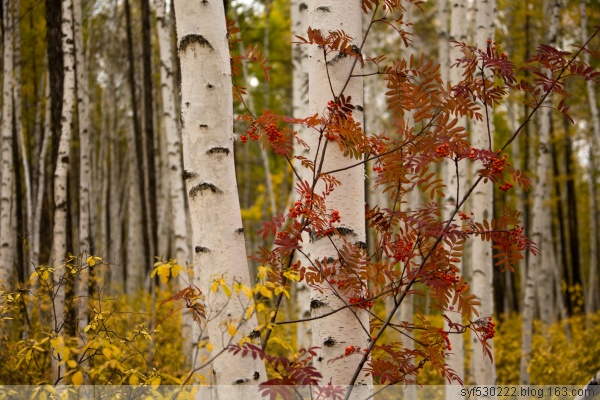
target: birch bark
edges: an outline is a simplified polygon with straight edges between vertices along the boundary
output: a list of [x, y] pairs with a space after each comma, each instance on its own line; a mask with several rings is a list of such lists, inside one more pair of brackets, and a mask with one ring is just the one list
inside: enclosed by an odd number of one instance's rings
[[[293, 80], [293, 118], [306, 118], [309, 114], [309, 100], [308, 51], [307, 46], [292, 44]], [[291, 0], [291, 10], [292, 38], [305, 35], [308, 28], [308, 6], [307, 1], [299, 0]], [[310, 289], [306, 283], [300, 282], [296, 287], [296, 303], [298, 310], [298, 317], [304, 319], [310, 317]], [[311, 322], [302, 322], [297, 325], [297, 348], [310, 348], [312, 342]], [[308, 150], [300, 143], [294, 142], [294, 156], [308, 157]], [[295, 168], [302, 180], [309, 180], [309, 169], [302, 167], [298, 161]], [[298, 125], [298, 133], [299, 137], [305, 137], [308, 131], [305, 126]], [[294, 174], [294, 183], [291, 187], [296, 188], [297, 178]], [[308, 236], [304, 235], [303, 242], [308, 243]]]
[[11, 0], [3, 0], [3, 14], [4, 34], [3, 47], [4, 51], [3, 58], [3, 94], [0, 154], [1, 158], [0, 210], [0, 288], [7, 288], [12, 272], [15, 257], [11, 234], [11, 205], [13, 182], [14, 166], [12, 155], [13, 137], [12, 133], [13, 109], [12, 94], [14, 85], [13, 70], [13, 37], [11, 5]]
[[[247, 336], [256, 326], [256, 318], [245, 319], [244, 314], [249, 302], [244, 298], [228, 297], [220, 290], [214, 293], [209, 290], [213, 279], [223, 278], [230, 285], [235, 281], [250, 287], [250, 282], [235, 175], [233, 152], [233, 108], [230, 61], [223, 2], [215, 0], [206, 0], [202, 2], [190, 2], [186, 0], [175, 0], [178, 47], [182, 77], [181, 97], [182, 105], [181, 118], [184, 165], [192, 225], [192, 236], [195, 253], [194, 262], [194, 282], [206, 296], [208, 334], [215, 353], [228, 346], [232, 339], [234, 344], [243, 336]], [[264, 365], [251, 357], [240, 358], [226, 352], [214, 360], [213, 369], [221, 398], [253, 398], [257, 395], [256, 391], [244, 389], [242, 385], [256, 383], [266, 377]], [[233, 324], [238, 330], [233, 338], [226, 332], [228, 324]]]
[[[600, 117], [596, 100], [596, 92], [594, 83], [590, 81], [586, 81], [586, 87], [591, 116], [592, 126], [592, 143], [590, 147], [590, 166], [591, 176], [589, 180], [590, 194], [589, 234], [590, 238], [589, 274], [587, 285], [587, 292], [585, 295], [585, 307], [586, 315], [591, 315], [596, 308], [594, 302], [595, 290], [598, 286], [597, 280], [598, 262], [598, 238], [597, 225], [598, 217], [595, 181], [594, 162], [597, 158], [600, 147]], [[587, 21], [586, 0], [580, 0], [581, 32], [581, 39], [583, 44], [588, 38]], [[583, 61], [589, 63], [589, 56], [587, 52], [582, 52]]]
[[[492, 251], [489, 243], [476, 239], [472, 243], [471, 251], [472, 281], [472, 293], [476, 295], [482, 305], [476, 307], [482, 324], [487, 324], [487, 318], [493, 316], [494, 310], [493, 265]], [[483, 0], [476, 3], [475, 18], [476, 28], [475, 43], [478, 48], [486, 49], [488, 40], [494, 40], [494, 16], [496, 12], [496, 0]], [[476, 334], [471, 330], [471, 336], [472, 362], [474, 375], [473, 385], [494, 385], [496, 381], [496, 374], [494, 362], [484, 355], [482, 347]], [[493, 139], [494, 135], [493, 122], [493, 108], [482, 105], [482, 110], [485, 110], [484, 121], [480, 122], [472, 121], [471, 142], [474, 148], [485, 149], [493, 149]], [[493, 214], [493, 187], [491, 183], [478, 185], [472, 195], [472, 210], [476, 218], [489, 220]], [[493, 343], [490, 339], [491, 350], [493, 355]]]
[[[184, 188], [181, 153], [181, 142], [180, 135], [177, 125], [173, 81], [174, 67], [171, 37], [172, 17], [167, 16], [165, 0], [157, 0], [155, 4], [158, 24], [157, 29], [159, 42], [161, 90], [163, 106], [163, 131], [167, 141], [167, 167], [172, 225], [174, 240], [174, 257], [187, 271], [187, 266], [191, 265], [190, 250], [188, 243], [188, 238], [186, 208], [184, 196], [185, 192]], [[185, 313], [182, 318], [182, 332], [184, 340], [184, 354], [192, 354], [192, 326], [191, 313]], [[182, 274], [179, 285], [184, 288], [190, 284], [187, 282], [188, 274]]]
[[[91, 169], [90, 164], [91, 146], [89, 112], [89, 100], [87, 79], [86, 62], [84, 55], [82, 23], [82, 9], [81, 0], [73, 0], [73, 19], [75, 42], [75, 53], [76, 87], [79, 137], [80, 157], [79, 204], [79, 253], [83, 260], [86, 260], [88, 255], [92, 255], [92, 236], [90, 206]], [[75, 285], [75, 294], [79, 332], [83, 331], [88, 322], [87, 315], [89, 272], [89, 267], [81, 269]]]
[[[75, 108], [75, 64], [73, 26], [73, 0], [62, 0], [62, 37], [64, 80], [63, 103], [61, 119], [61, 132], [58, 150], [58, 156], [54, 178], [54, 218], [51, 260], [54, 271], [53, 276], [54, 306], [52, 331], [54, 335], [59, 337], [63, 335], [64, 325], [66, 316], [65, 309], [65, 276], [66, 272], [64, 266], [67, 250], [66, 246], [67, 240], [68, 180], [72, 130]], [[58, 365], [62, 359], [62, 355], [54, 351], [51, 358], [53, 377], [54, 382], [60, 377], [62, 365]]]
[[[444, 221], [448, 219], [459, 201], [464, 194], [464, 190], [466, 177], [466, 171], [464, 167], [464, 163], [460, 163], [457, 170], [455, 163], [451, 160], [447, 160], [444, 164], [444, 179], [447, 183], [448, 189], [445, 199], [445, 206], [443, 214]], [[467, 17], [466, 6], [466, 2], [462, 0], [455, 0], [451, 3], [450, 16], [450, 40], [455, 40], [461, 42], [467, 42], [467, 24], [464, 22]], [[449, 336], [451, 348], [454, 350], [447, 358], [449, 367], [453, 369], [458, 377], [464, 379], [465, 375], [464, 358], [464, 340], [461, 334], [451, 334]], [[452, 85], [456, 85], [462, 79], [461, 72], [458, 68], [450, 68], [454, 61], [462, 56], [459, 50], [455, 48], [450, 48], [448, 54], [448, 69], [449, 79]], [[447, 386], [444, 397], [448, 400], [459, 398], [458, 389], [455, 385]], [[459, 314], [450, 312], [448, 316], [454, 323], [462, 324], [462, 319]], [[456, 264], [459, 269], [456, 273], [459, 275], [463, 273], [464, 265], [464, 260], [467, 256], [463, 253], [463, 258]], [[459, 119], [458, 125], [466, 126], [466, 119]], [[444, 325], [445, 330], [449, 331], [450, 329], [446, 321]]]
[[[347, 308], [327, 317], [313, 320], [312, 329], [313, 345], [320, 348], [315, 366], [323, 376], [322, 383], [347, 384], [353, 375], [361, 358], [358, 354], [329, 363], [335, 358], [344, 355], [346, 346], [366, 347], [370, 338], [368, 313], [364, 310]], [[362, 121], [363, 93], [362, 78], [352, 78], [345, 84], [350, 73], [359, 74], [360, 64], [351, 57], [340, 57], [329, 60], [323, 59], [323, 51], [315, 45], [309, 49], [309, 94], [310, 112], [321, 114], [331, 100], [343, 93], [345, 97], [351, 96], [356, 109], [353, 116], [356, 121]], [[345, 240], [354, 245], [365, 244], [366, 238], [364, 219], [364, 170], [360, 168], [351, 168], [333, 175], [341, 182], [326, 200], [327, 210], [339, 210]], [[362, 37], [361, 1], [334, 0], [330, 1], [312, 0], [309, 4], [309, 25], [314, 29], [319, 29], [324, 36], [330, 31], [343, 30], [359, 45]], [[316, 153], [319, 137], [313, 133], [307, 140], [311, 150], [311, 159], [317, 159], [317, 166], [323, 157], [323, 172], [348, 166], [353, 161], [345, 158], [337, 145], [321, 146], [321, 152]], [[311, 311], [313, 319], [349, 303], [347, 296], [333, 292], [329, 285], [324, 284], [321, 291], [313, 290], [311, 296]], [[308, 248], [311, 259], [340, 258], [328, 238], [311, 238]], [[358, 386], [352, 393], [353, 398], [366, 398], [372, 390], [372, 378], [362, 372], [357, 381]], [[322, 181], [314, 190], [319, 194], [323, 188]], [[332, 237], [334, 242], [341, 240]]]
[[[536, 162], [536, 176], [533, 181], [533, 206], [531, 210], [531, 239], [539, 245], [540, 253], [537, 257], [529, 257], [523, 307], [522, 350], [520, 373], [520, 385], [526, 385], [530, 383], [528, 368], [531, 359], [533, 322], [536, 296], [540, 309], [540, 316], [543, 324], [550, 324], [552, 316], [552, 279], [553, 275], [551, 261], [555, 259], [552, 253], [553, 249], [551, 219], [551, 208], [544, 205], [544, 201], [552, 196], [551, 185], [548, 181], [548, 172], [552, 169], [549, 142], [551, 122], [551, 111], [548, 107], [551, 103], [551, 96], [548, 96], [540, 111], [540, 127], [538, 137], [538, 152]], [[560, 0], [554, 0], [550, 5], [551, 17], [547, 39], [550, 46], [556, 43], [556, 27], [560, 5]]]

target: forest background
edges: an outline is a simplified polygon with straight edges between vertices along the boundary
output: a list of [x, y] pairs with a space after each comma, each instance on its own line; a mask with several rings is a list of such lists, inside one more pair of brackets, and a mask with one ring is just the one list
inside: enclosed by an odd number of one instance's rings
[[[197, 249], [192, 244], [188, 202], [184, 189], [179, 120], [181, 76], [172, 4], [156, 1], [73, 1], [73, 65], [64, 64], [65, 19], [60, 0], [3, 0], [3, 91], [0, 216], [0, 278], [4, 285], [0, 353], [0, 384], [36, 384], [59, 379], [75, 382], [180, 383], [193, 379], [204, 383], [211, 379], [185, 356], [193, 343], [206, 350], [213, 346], [206, 340], [191, 340], [194, 322], [185, 319], [167, 299], [186, 285], [187, 270]], [[496, 334], [492, 352], [498, 384], [583, 384], [600, 369], [600, 292], [598, 261], [597, 140], [600, 136], [595, 80], [571, 80], [564, 89], [572, 94], [567, 113], [554, 112], [550, 120], [548, 142], [541, 145], [539, 131], [545, 129], [542, 118], [535, 117], [505, 151], [512, 165], [532, 178], [533, 191], [518, 187], [493, 190], [493, 216], [508, 206], [521, 211], [525, 233], [539, 245], [542, 262], [527, 251], [512, 269], [493, 268], [488, 289]], [[235, 105], [235, 114], [271, 112], [296, 117], [301, 104], [308, 102], [308, 81], [298, 86], [291, 71], [300, 71], [292, 10], [303, 2], [280, 0], [225, 3], [227, 17], [239, 27], [241, 42], [231, 44], [233, 53], [268, 60], [270, 80], [265, 80], [261, 63], [245, 64], [234, 80], [249, 93]], [[573, 52], [600, 23], [599, 1], [497, 1], [493, 15], [493, 41], [518, 66], [532, 57], [542, 42]], [[247, 120], [237, 119], [234, 125], [236, 174], [247, 255], [273, 246], [273, 238], [258, 233], [265, 221], [288, 211], [296, 199], [294, 175], [286, 161], [248, 138]], [[476, 42], [476, 2], [450, 2], [424, 1], [419, 8], [407, 3], [402, 17], [412, 42], [407, 48], [399, 36], [374, 28], [363, 54], [385, 52], [391, 58], [424, 54], [451, 74], [451, 38], [468, 44]], [[494, 143], [504, 143], [531, 112], [520, 95], [513, 95], [492, 111]], [[365, 129], [383, 133], [392, 127], [381, 82], [364, 79]], [[546, 293], [536, 293], [532, 347], [525, 348], [523, 316], [528, 268], [545, 277]], [[285, 323], [274, 331], [274, 353], [284, 355], [312, 345], [304, 327]], [[465, 383], [476, 383], [472, 350], [481, 344], [468, 335], [460, 335], [465, 349], [455, 351], [463, 361], [450, 361]], [[291, 320], [305, 315], [309, 301], [300, 286], [292, 286], [281, 309]], [[75, 322], [63, 324], [56, 318], [61, 286], [66, 286], [66, 298], [90, 298], [89, 313], [75, 306], [66, 308]], [[415, 298], [410, 307], [428, 316], [439, 329], [444, 320], [427, 295]], [[382, 204], [374, 185], [377, 166], [368, 164], [365, 191], [367, 202]], [[417, 380], [427, 384], [444, 382], [440, 371], [424, 369]], [[251, 281], [264, 282], [265, 274], [259, 261], [249, 260]], [[91, 344], [76, 333], [97, 331], [94, 356], [81, 359]], [[45, 289], [40, 281], [52, 283], [52, 271], [64, 266], [75, 279], [56, 280]], [[537, 231], [532, 230], [536, 206], [545, 212]], [[461, 274], [471, 282], [474, 266], [465, 260]], [[57, 342], [55, 334], [65, 330], [75, 340]], [[379, 302], [373, 309], [384, 316], [389, 303]], [[260, 323], [268, 330], [268, 315], [257, 313]], [[531, 71], [522, 70], [519, 77], [531, 79]], [[539, 185], [540, 171], [544, 171], [547, 183]], [[61, 353], [58, 364], [49, 346]], [[557, 97], [554, 107], [565, 111]], [[113, 337], [121, 335], [127, 339], [119, 343]], [[373, 236], [367, 236], [367, 245], [373, 246]], [[598, 41], [590, 43], [590, 49], [598, 49]], [[551, 19], [556, 5], [561, 11]]]

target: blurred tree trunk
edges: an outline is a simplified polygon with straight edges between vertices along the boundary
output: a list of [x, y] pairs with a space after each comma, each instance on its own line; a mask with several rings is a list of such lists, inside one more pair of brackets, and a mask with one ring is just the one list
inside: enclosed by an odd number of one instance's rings
[[125, 9], [128, 55], [128, 74], [132, 111], [133, 132], [128, 133], [128, 147], [136, 151], [129, 151], [129, 178], [128, 229], [126, 272], [125, 286], [127, 295], [132, 295], [142, 287], [146, 267], [153, 259], [149, 258], [150, 240], [147, 227], [148, 221], [146, 217], [148, 214], [145, 200], [145, 181], [143, 171], [143, 164], [145, 148], [143, 141], [143, 135], [138, 114], [139, 110], [136, 91], [135, 65], [134, 58], [133, 39], [130, 2], [125, 0]]
[[[165, 0], [157, 0], [155, 4], [158, 24], [157, 28], [160, 54], [160, 71], [163, 112], [162, 119], [163, 132], [166, 137], [167, 145], [167, 167], [166, 172], [168, 176], [171, 217], [174, 240], [173, 256], [188, 272], [188, 266], [192, 266], [191, 253], [188, 242], [187, 220], [184, 189], [180, 134], [177, 125], [177, 116], [175, 102], [173, 82], [174, 67], [171, 35], [174, 15], [167, 15]], [[191, 313], [187, 312], [182, 315], [182, 332], [184, 343], [183, 354], [190, 359], [193, 352], [193, 344], [197, 344], [192, 337], [192, 324]], [[190, 285], [189, 279], [191, 274], [180, 274], [179, 283], [180, 290]]]
[[[596, 183], [596, 167], [595, 163], [598, 157], [600, 146], [600, 118], [596, 98], [596, 88], [593, 81], [586, 81], [588, 101], [591, 117], [592, 132], [591, 143], [589, 152], [590, 163], [589, 194], [590, 198], [589, 227], [590, 252], [589, 261], [589, 274], [587, 280], [587, 291], [585, 294], [585, 309], [586, 315], [590, 315], [596, 310], [599, 305], [595, 300], [598, 295], [598, 289], [599, 285], [597, 281], [598, 261], [598, 209]], [[586, 4], [588, 0], [580, 0], [581, 34], [582, 44], [588, 39], [587, 18]], [[589, 54], [586, 52], [582, 52], [583, 62], [589, 63]]]
[[[538, 140], [535, 176], [532, 185], [533, 206], [531, 210], [531, 229], [530, 238], [539, 245], [540, 254], [536, 257], [528, 257], [527, 276], [525, 284], [525, 297], [523, 303], [522, 351], [521, 360], [520, 385], [528, 385], [530, 381], [528, 367], [531, 359], [533, 322], [536, 298], [540, 308], [541, 323], [548, 324], [552, 323], [553, 313], [552, 307], [553, 271], [554, 265], [549, 264], [554, 260], [552, 236], [551, 215], [551, 208], [544, 205], [544, 202], [551, 198], [552, 187], [548, 180], [548, 171], [551, 171], [551, 164], [549, 142], [551, 123], [551, 110], [547, 107], [551, 105], [551, 96], [548, 96], [540, 112], [540, 126]], [[551, 16], [547, 39], [549, 45], [556, 45], [556, 28], [560, 4], [560, 0], [554, 0], [550, 7]]]
[[[82, 23], [82, 9], [81, 0], [73, 0], [73, 19], [75, 42], [76, 96], [77, 94], [77, 125], [79, 132], [79, 152], [80, 156], [79, 193], [79, 246], [78, 253], [82, 259], [82, 266], [89, 255], [95, 255], [92, 245], [91, 213], [90, 209], [91, 203], [90, 195], [91, 187], [91, 172], [90, 159], [92, 151], [90, 132], [88, 83], [86, 66], [88, 61], [84, 59], [84, 53]], [[83, 335], [83, 330], [88, 323], [87, 309], [89, 290], [89, 266], [81, 269], [75, 284], [75, 302], [80, 336]]]

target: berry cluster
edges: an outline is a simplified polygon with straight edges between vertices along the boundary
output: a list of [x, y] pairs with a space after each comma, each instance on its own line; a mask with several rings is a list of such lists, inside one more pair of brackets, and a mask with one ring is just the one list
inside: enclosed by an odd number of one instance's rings
[[372, 170], [376, 172], [381, 173], [384, 171], [384, 168], [382, 164], [377, 164], [372, 167]]
[[273, 122], [265, 127], [265, 130], [268, 137], [270, 143], [273, 145], [281, 143], [284, 141], [283, 134], [277, 127]]
[[452, 349], [449, 338], [448, 332], [444, 331], [442, 327], [441, 329], [440, 327], [439, 332], [441, 336], [444, 341], [444, 348], [448, 350], [449, 351], [453, 350]]
[[372, 301], [366, 301], [365, 298], [361, 297], [353, 297], [349, 299], [349, 304], [354, 305], [358, 308], [363, 309], [370, 309], [374, 306]]
[[247, 143], [248, 142], [248, 138], [252, 139], [252, 141], [254, 141], [258, 140], [259, 135], [258, 137], [257, 129], [256, 125], [252, 124], [247, 128], [246, 132], [247, 136], [245, 135], [241, 135], [240, 138], [243, 143]]
[[513, 186], [513, 184], [509, 182], [505, 182], [505, 183], [499, 186], [499, 189], [505, 192], [506, 192], [512, 188]]
[[303, 196], [303, 201], [296, 201], [293, 206], [288, 209], [290, 213], [287, 215], [291, 218], [297, 218], [298, 216], [305, 215], [309, 210], [312, 202], [310, 193], [306, 192]]
[[447, 143], [437, 147], [436, 152], [437, 153], [439, 157], [447, 157], [449, 154], [449, 144]]
[[528, 240], [524, 235], [524, 227], [517, 225], [512, 229], [509, 233], [508, 239], [512, 242], [517, 244], [518, 251], [522, 251], [528, 248]]
[[448, 285], [452, 285], [459, 282], [460, 280], [461, 279], [457, 276], [456, 276], [453, 274], [447, 273], [449, 274], [440, 274], [439, 278], [443, 281]]
[[401, 242], [396, 246], [396, 250], [394, 254], [394, 257], [396, 260], [404, 263], [405, 262], [409, 259], [412, 254], [414, 243], [413, 241], [409, 241], [407, 242]]
[[356, 353], [361, 351], [361, 349], [360, 347], [356, 347], [352, 345], [346, 347], [345, 351], [345, 355], [347, 356], [351, 354]]
[[334, 210], [332, 213], [329, 221], [331, 225], [332, 224], [338, 222], [342, 221], [341, 220], [338, 210]]
[[472, 211], [470, 216], [463, 212], [460, 212], [458, 215], [461, 221], [462, 220], [470, 220], [472, 215], [474, 215]]
[[492, 317], [490, 316], [489, 315], [488, 320], [485, 328], [485, 332], [484, 339], [486, 340], [491, 339], [493, 338], [495, 334], [495, 330], [494, 329], [495, 325], [492, 321]]
[[490, 316], [486, 319], [482, 319], [477, 321], [477, 322], [481, 327], [482, 334], [483, 340], [486, 340], [493, 339], [495, 335], [495, 331], [494, 327], [497, 325], [492, 322], [492, 316]]
[[491, 168], [490, 173], [493, 175], [502, 175], [503, 169], [504, 171], [504, 166], [510, 166], [510, 163], [506, 162], [507, 155], [506, 154], [499, 158], [494, 158], [491, 164]]

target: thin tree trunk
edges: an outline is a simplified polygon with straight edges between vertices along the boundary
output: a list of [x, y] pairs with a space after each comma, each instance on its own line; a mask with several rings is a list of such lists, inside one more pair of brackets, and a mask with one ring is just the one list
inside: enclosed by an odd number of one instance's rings
[[[292, 44], [293, 82], [293, 118], [306, 118], [309, 114], [309, 101], [308, 94], [309, 90], [308, 63], [308, 46]], [[308, 6], [307, 1], [299, 0], [291, 0], [292, 37], [305, 35], [308, 28]], [[305, 282], [299, 282], [295, 294], [298, 317], [302, 319], [309, 318], [311, 314], [310, 307], [310, 289]], [[311, 347], [311, 322], [302, 322], [297, 325], [297, 332], [296, 336], [298, 349]], [[308, 157], [308, 150], [298, 142], [294, 142], [294, 156]], [[309, 180], [309, 174], [310, 170], [301, 166], [300, 162], [296, 162], [296, 169], [302, 180]], [[304, 126], [298, 125], [297, 129], [299, 137], [306, 137], [308, 129]], [[292, 187], [295, 188], [299, 179], [294, 175], [294, 181]], [[305, 232], [303, 238], [304, 243], [308, 243], [308, 236]], [[295, 189], [292, 196], [297, 196]]]
[[[548, 181], [547, 173], [551, 168], [549, 143], [551, 119], [550, 109], [544, 107], [541, 111], [538, 150], [538, 156], [536, 160], [536, 176], [533, 183], [533, 206], [531, 210], [531, 239], [540, 246], [540, 254], [536, 257], [529, 257], [525, 287], [525, 298], [523, 304], [523, 318], [520, 381], [520, 385], [527, 385], [531, 382], [528, 369], [531, 358], [533, 322], [536, 292], [542, 323], [547, 324], [552, 323], [552, 279], [554, 275], [551, 268], [550, 262], [555, 259], [552, 255], [553, 247], [551, 233], [551, 217], [550, 208], [544, 205], [544, 201], [551, 197], [551, 186]], [[552, 14], [548, 37], [550, 46], [556, 43], [556, 27], [560, 5], [559, 0], [555, 0], [552, 4]], [[546, 98], [546, 106], [551, 105], [551, 95]]]
[[[596, 276], [598, 269], [598, 231], [597, 227], [598, 217], [598, 210], [596, 184], [595, 161], [600, 148], [600, 118], [596, 98], [595, 84], [591, 81], [586, 81], [586, 86], [591, 117], [592, 127], [592, 143], [590, 147], [590, 180], [589, 178], [590, 197], [589, 236], [590, 244], [589, 273], [587, 285], [587, 291], [585, 295], [585, 307], [586, 315], [590, 316], [599, 305], [594, 303], [594, 298], [597, 294], [598, 285]], [[580, 0], [581, 31], [581, 40], [585, 41], [588, 37], [587, 24], [586, 0]], [[589, 63], [589, 54], [584, 52], [582, 54], [584, 62]]]
[[[464, 194], [466, 175], [466, 170], [464, 163], [460, 163], [457, 170], [456, 164], [448, 159], [444, 164], [444, 180], [449, 188], [445, 198], [445, 205], [442, 219], [447, 220], [455, 208], [457, 203]], [[467, 33], [465, 19], [467, 13], [464, 1], [452, 2], [450, 13], [450, 40], [462, 42], [467, 42]], [[449, 334], [450, 345], [453, 351], [447, 357], [447, 364], [455, 372], [457, 376], [464, 380], [465, 376], [464, 355], [465, 351], [464, 344], [464, 338], [459, 334]], [[462, 78], [459, 68], [452, 68], [448, 67], [449, 79], [452, 85], [458, 84]], [[446, 386], [445, 397], [448, 400], [459, 398], [458, 386], [451, 384]], [[464, 248], [462, 259], [456, 264], [458, 268], [457, 275], [461, 275], [465, 268], [464, 263], [468, 256]], [[453, 64], [453, 60], [461, 57], [460, 51], [452, 47], [449, 51], [449, 65]], [[452, 312], [447, 315], [453, 323], [462, 324], [462, 319], [459, 313]], [[458, 125], [467, 126], [464, 118], [459, 120]], [[445, 321], [444, 330], [450, 331], [449, 325]]]
[[141, 288], [146, 267], [153, 259], [149, 257], [150, 242], [149, 231], [147, 227], [148, 220], [144, 217], [148, 216], [145, 199], [145, 180], [142, 172], [145, 148], [143, 141], [143, 135], [139, 120], [136, 88], [134, 56], [130, 5], [129, 0], [125, 0], [125, 8], [128, 55], [129, 60], [128, 73], [132, 108], [133, 136], [129, 133], [129, 148], [136, 149], [129, 154], [130, 160], [129, 169], [131, 189], [129, 193], [128, 232], [126, 274], [126, 294], [132, 295]]
[[13, 72], [13, 38], [12, 5], [10, 0], [3, 0], [3, 18], [4, 34], [3, 47], [4, 51], [3, 58], [3, 93], [1, 139], [0, 149], [1, 163], [0, 206], [0, 288], [7, 288], [11, 277], [14, 266], [15, 249], [12, 243], [13, 229], [11, 225], [12, 194], [13, 186], [14, 164], [12, 151], [13, 143], [13, 103], [12, 99], [14, 83]]
[[[90, 164], [91, 146], [89, 111], [89, 100], [86, 65], [87, 60], [84, 60], [83, 35], [82, 28], [82, 9], [81, 0], [73, 0], [73, 18], [75, 41], [75, 51], [76, 85], [78, 120], [80, 161], [79, 190], [79, 254], [82, 259], [82, 266], [88, 255], [95, 255], [92, 246], [92, 235], [90, 210], [91, 170]], [[88, 323], [87, 309], [89, 285], [89, 266], [81, 269], [74, 288], [75, 292], [75, 299], [79, 337], [82, 338], [84, 328]]]
[[[68, 177], [69, 173], [69, 160], [71, 151], [71, 139], [74, 116], [75, 96], [75, 64], [73, 26], [73, 0], [63, 0], [62, 9], [62, 42], [64, 62], [64, 80], [63, 103], [61, 121], [61, 134], [58, 149], [58, 157], [54, 179], [54, 216], [53, 237], [51, 255], [52, 266], [54, 270], [53, 277], [54, 286], [53, 290], [54, 294], [53, 331], [58, 337], [62, 336], [66, 317], [65, 302], [65, 288], [66, 270], [64, 266], [67, 250]], [[52, 359], [52, 378], [54, 383], [62, 377], [60, 361], [64, 358], [60, 352], [53, 352]]]
[[147, 270], [143, 271], [144, 273], [148, 272], [153, 263], [156, 252], [157, 233], [156, 228], [157, 224], [156, 205], [156, 185], [154, 135], [153, 98], [152, 69], [151, 57], [152, 55], [150, 21], [150, 9], [149, 0], [141, 0], [142, 28], [142, 52], [143, 86], [144, 133], [142, 142], [144, 146], [142, 160], [143, 169], [144, 189], [143, 196], [144, 202], [146, 235], [148, 236], [148, 260], [151, 262], [146, 265]]
[[32, 243], [32, 268], [39, 266], [40, 243], [41, 239], [40, 234], [40, 227], [42, 216], [42, 209], [45, 190], [46, 166], [46, 162], [47, 152], [49, 147], [48, 142], [52, 133], [51, 130], [51, 99], [49, 81], [47, 78], [46, 83], [46, 95], [45, 118], [43, 130], [43, 137], [39, 156], [37, 182], [37, 188], [35, 204], [34, 221], [33, 225], [34, 227]]
[[[476, 295], [481, 304], [476, 307], [482, 324], [488, 324], [488, 318], [493, 316], [494, 310], [493, 265], [492, 250], [489, 243], [476, 239], [472, 244], [471, 252], [472, 278], [472, 293]], [[493, 360], [484, 355], [483, 349], [475, 332], [471, 330], [471, 363], [474, 372], [472, 385], [496, 385], [496, 370]], [[486, 49], [488, 39], [494, 41], [494, 17], [496, 13], [496, 0], [483, 0], [475, 3], [475, 21], [476, 25], [475, 44], [481, 49]], [[493, 149], [493, 139], [494, 135], [493, 122], [493, 109], [482, 104], [482, 108], [485, 112], [484, 121], [480, 122], [472, 121], [471, 143], [473, 147], [480, 149]], [[493, 213], [493, 183], [489, 183], [478, 186], [472, 196], [472, 210], [477, 220], [489, 220]], [[493, 339], [487, 340], [491, 347], [490, 350], [493, 355]], [[489, 78], [479, 75], [483, 79]]]
[[[13, 12], [13, 21], [15, 21], [12, 27], [14, 38], [14, 51], [13, 55], [14, 75], [13, 99], [14, 103], [14, 116], [16, 127], [17, 140], [23, 171], [23, 180], [17, 184], [23, 184], [25, 189], [25, 200], [24, 204], [25, 208], [25, 215], [19, 215], [19, 220], [25, 219], [25, 223], [19, 223], [22, 227], [21, 232], [30, 235], [33, 231], [33, 220], [32, 216], [33, 212], [32, 199], [32, 182], [28, 155], [22, 118], [22, 112], [21, 69], [20, 65], [21, 53], [21, 39], [19, 23], [19, 0], [15, 0]], [[20, 270], [28, 271], [27, 264], [18, 264]], [[22, 250], [24, 242], [18, 244]], [[22, 201], [19, 201], [19, 206], [23, 206]]]
[[[187, 270], [192, 263], [190, 255], [191, 253], [188, 242], [187, 220], [182, 166], [180, 134], [177, 125], [177, 118], [172, 75], [174, 74], [173, 55], [171, 36], [171, 29], [174, 16], [167, 16], [164, 0], [157, 0], [155, 5], [156, 9], [158, 25], [157, 29], [158, 33], [160, 53], [160, 63], [161, 89], [163, 105], [163, 127], [167, 142], [167, 169], [169, 188], [171, 216], [174, 239], [174, 259]], [[192, 336], [192, 314], [185, 312], [182, 317], [182, 332], [184, 343], [184, 350], [183, 354], [191, 356], [194, 342]], [[179, 287], [183, 288], [190, 285], [189, 279], [190, 274], [185, 273], [179, 279]]]
[[[181, 119], [184, 163], [195, 253], [194, 262], [195, 269], [194, 282], [207, 297], [206, 301], [208, 334], [215, 353], [228, 346], [231, 340], [235, 343], [255, 329], [257, 323], [254, 315], [248, 320], [244, 319], [245, 310], [249, 305], [244, 298], [229, 298], [220, 290], [214, 293], [209, 290], [214, 276], [225, 278], [228, 285], [238, 282], [250, 287], [250, 282], [235, 175], [233, 151], [233, 112], [230, 61], [225, 22], [223, 3], [219, 1], [190, 2], [186, 0], [175, 0], [178, 46], [182, 77]], [[255, 384], [267, 377], [263, 363], [250, 357], [240, 358], [226, 351], [213, 361], [213, 370], [220, 398], [255, 398], [259, 393], [243, 388], [244, 384]], [[236, 330], [235, 336], [224, 334], [222, 327], [232, 323]]]

